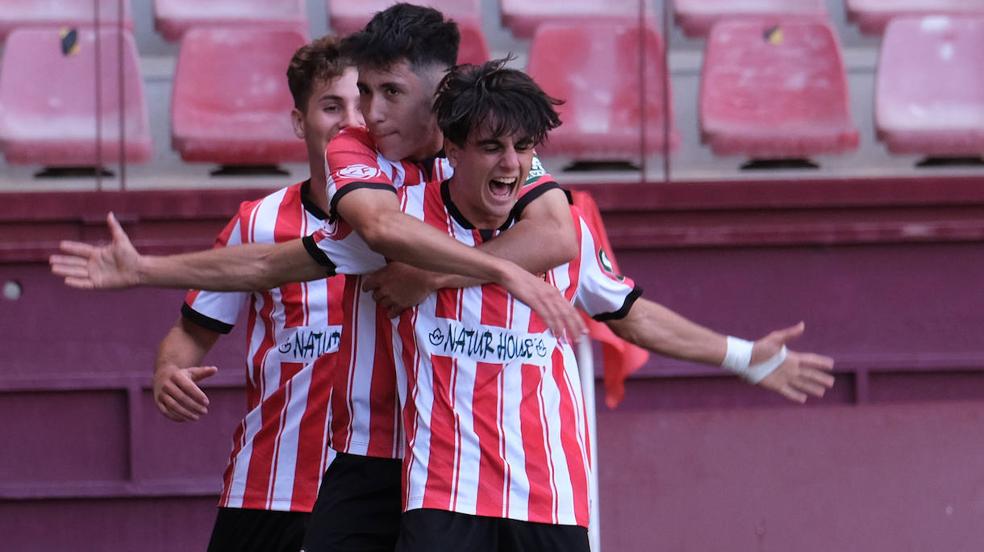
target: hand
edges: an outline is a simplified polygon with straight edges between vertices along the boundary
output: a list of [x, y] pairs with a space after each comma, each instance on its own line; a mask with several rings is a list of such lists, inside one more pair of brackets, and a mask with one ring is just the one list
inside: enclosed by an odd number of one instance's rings
[[[820, 399], [834, 383], [834, 378], [830, 373], [835, 363], [831, 357], [809, 353], [799, 353], [789, 349], [786, 358], [780, 366], [757, 385], [773, 391], [794, 402], [805, 403], [809, 395]], [[772, 357], [788, 342], [802, 335], [805, 329], [805, 324], [801, 322], [795, 326], [775, 331], [755, 342], [752, 355], [752, 364], [758, 363]]]
[[391, 262], [385, 267], [365, 277], [362, 289], [367, 292], [372, 291], [374, 299], [378, 305], [386, 309], [388, 316], [392, 318], [397, 316], [406, 309], [418, 305], [431, 293], [436, 289], [432, 272], [419, 269], [403, 263]]
[[178, 368], [173, 365], [156, 369], [153, 379], [153, 390], [155, 403], [161, 412], [170, 419], [179, 422], [196, 421], [203, 415], [207, 414], [207, 408], [209, 401], [206, 395], [196, 383], [217, 373], [218, 368], [214, 366], [200, 366], [185, 368]]
[[49, 260], [53, 274], [64, 277], [64, 281], [67, 286], [82, 289], [110, 289], [130, 287], [139, 284], [138, 266], [140, 256], [132, 244], [113, 214], [109, 213], [106, 218], [112, 238], [112, 244], [99, 246], [73, 241], [62, 241], [59, 248], [66, 255], [51, 255]]
[[578, 341], [587, 331], [585, 324], [581, 316], [571, 303], [565, 299], [558, 289], [548, 284], [543, 280], [528, 273], [517, 265], [513, 265], [513, 269], [509, 270], [502, 284], [514, 297], [527, 305], [542, 318], [554, 335], [560, 339], [567, 339], [572, 342]]

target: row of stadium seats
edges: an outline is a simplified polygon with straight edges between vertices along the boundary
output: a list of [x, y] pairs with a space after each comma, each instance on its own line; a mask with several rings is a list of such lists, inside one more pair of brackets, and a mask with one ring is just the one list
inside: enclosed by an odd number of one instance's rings
[[[190, 28], [205, 26], [249, 26], [306, 33], [309, 24], [304, 0], [154, 0], [155, 27], [168, 41], [177, 41]], [[541, 23], [572, 23], [614, 21], [652, 17], [654, 11], [649, 0], [500, 0], [502, 22], [518, 37], [530, 38]], [[706, 36], [717, 21], [748, 17], [759, 19], [773, 17], [827, 19], [826, 0], [673, 0], [675, 20], [689, 36]], [[118, 5], [122, 3], [124, 26], [132, 30], [133, 25], [129, 0], [0, 0], [0, 38], [6, 37], [13, 29], [23, 26], [51, 25], [72, 26], [91, 24], [98, 18], [104, 23], [119, 23]], [[881, 34], [891, 18], [900, 16], [984, 14], [984, 0], [844, 0], [849, 18], [857, 23], [863, 32]], [[374, 13], [392, 4], [394, 0], [326, 0], [325, 4], [331, 30], [338, 34], [346, 34], [362, 27]], [[422, 0], [418, 3], [436, 6], [471, 31], [481, 29], [481, 0]]]
[[[850, 116], [844, 68], [834, 31], [821, 21], [795, 20], [779, 24], [746, 19], [717, 23], [707, 39], [698, 112], [702, 138], [716, 154], [765, 159], [800, 158], [851, 151], [858, 146], [858, 132]], [[93, 165], [96, 160], [140, 162], [151, 156], [150, 131], [134, 42], [129, 32], [103, 28], [98, 35], [90, 28], [71, 32], [22, 28], [9, 36], [0, 75], [0, 146], [8, 162], [52, 166]], [[625, 160], [674, 148], [678, 143], [666, 78], [662, 38], [655, 29], [601, 22], [581, 24], [544, 24], [533, 37], [527, 70], [551, 94], [567, 101], [560, 109], [565, 124], [553, 134], [543, 153], [590, 160]], [[305, 160], [304, 146], [293, 135], [286, 115], [293, 106], [283, 78], [284, 61], [308, 38], [297, 31], [281, 30], [196, 28], [185, 33], [175, 73], [171, 112], [172, 145], [185, 161], [262, 165]], [[979, 53], [984, 51], [984, 18], [931, 17], [893, 19], [883, 40], [875, 96], [877, 133], [891, 152], [940, 156], [980, 155], [984, 148], [984, 76], [979, 69]], [[247, 70], [232, 60], [249, 60]], [[120, 88], [120, 68], [126, 77]], [[117, 48], [123, 46], [122, 64]]]

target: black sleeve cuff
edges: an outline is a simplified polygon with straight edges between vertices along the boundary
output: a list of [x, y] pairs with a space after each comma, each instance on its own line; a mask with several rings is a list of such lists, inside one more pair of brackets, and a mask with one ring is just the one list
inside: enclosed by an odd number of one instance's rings
[[643, 291], [640, 287], [636, 286], [626, 298], [621, 308], [617, 311], [609, 313], [602, 313], [593, 316], [593, 319], [601, 322], [613, 320], [619, 320], [625, 318], [628, 314], [632, 306], [638, 298], [642, 295]]
[[[554, 181], [550, 181], [538, 185], [521, 197], [513, 208], [510, 215], [513, 220], [518, 220], [527, 206], [547, 192], [556, 189], [562, 189], [558, 183]], [[564, 190], [569, 202], [570, 202], [570, 195]]]
[[231, 332], [234, 326], [207, 316], [195, 310], [186, 303], [183, 303], [181, 310], [182, 316], [186, 319], [208, 330], [223, 334], [227, 334]]
[[359, 189], [371, 189], [388, 190], [396, 194], [397, 190], [393, 185], [380, 183], [357, 182], [346, 185], [332, 196], [329, 208], [329, 214], [331, 218], [337, 218], [337, 214], [336, 207], [341, 198], [350, 192]]
[[309, 235], [302, 238], [303, 245], [310, 256], [320, 265], [326, 268], [329, 276], [332, 276], [336, 274], [336, 266], [325, 253], [316, 244], [312, 235]]

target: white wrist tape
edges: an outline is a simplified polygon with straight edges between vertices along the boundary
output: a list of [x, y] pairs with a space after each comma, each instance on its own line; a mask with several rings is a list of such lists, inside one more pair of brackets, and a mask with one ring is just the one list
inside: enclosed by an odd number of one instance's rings
[[757, 384], [778, 368], [785, 361], [788, 351], [784, 345], [774, 356], [759, 363], [751, 365], [751, 356], [754, 343], [750, 341], [728, 336], [727, 341], [727, 348], [722, 367], [737, 374], [750, 383]]

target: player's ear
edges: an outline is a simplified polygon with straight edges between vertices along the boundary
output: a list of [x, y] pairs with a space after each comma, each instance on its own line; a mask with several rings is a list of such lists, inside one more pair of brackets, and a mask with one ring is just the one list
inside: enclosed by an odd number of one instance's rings
[[296, 107], [291, 110], [291, 120], [294, 133], [297, 138], [304, 139], [305, 137], [305, 127], [304, 114]]
[[444, 150], [447, 158], [449, 162], [452, 167], [457, 167], [458, 157], [460, 153], [460, 148], [449, 140], [445, 139]]

